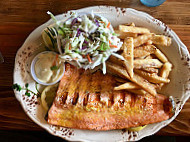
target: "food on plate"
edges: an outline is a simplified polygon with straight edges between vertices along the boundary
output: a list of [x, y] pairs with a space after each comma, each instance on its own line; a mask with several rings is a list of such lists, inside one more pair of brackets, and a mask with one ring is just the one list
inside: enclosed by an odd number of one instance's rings
[[128, 63], [126, 65], [126, 63], [124, 64], [126, 68], [126, 69], [128, 72], [131, 78], [133, 78], [133, 69], [134, 65], [133, 65], [134, 63], [133, 58], [134, 60], [133, 48], [134, 50], [133, 38], [131, 37], [129, 37], [125, 39], [123, 45], [123, 56], [126, 61], [124, 61]]
[[125, 68], [116, 64], [108, 62], [106, 65], [107, 65], [108, 71], [114, 74], [127, 79], [133, 82], [138, 85], [146, 91], [154, 96], [158, 95], [157, 94], [156, 89], [154, 84], [152, 84], [142, 77], [135, 73], [134, 72], [133, 78], [130, 78], [130, 77], [127, 72]]
[[[41, 96], [42, 105], [47, 112], [48, 108], [48, 123], [71, 128], [97, 130], [107, 130], [128, 128], [132, 131], [142, 130], [146, 125], [163, 121], [172, 117], [174, 107], [169, 97], [159, 94], [157, 91], [161, 89], [163, 85], [170, 82], [169, 75], [172, 69], [172, 65], [164, 54], [160, 49], [171, 45], [171, 38], [163, 35], [157, 35], [146, 28], [142, 27], [137, 27], [134, 23], [121, 25], [114, 31], [110, 23], [106, 18], [92, 14], [84, 14], [80, 15], [73, 13], [70, 18], [65, 21], [57, 21], [53, 14], [48, 11], [55, 23], [45, 29], [42, 33], [43, 40], [48, 49], [55, 51], [56, 55], [51, 53], [41, 54], [35, 64], [35, 72], [39, 80], [46, 82], [54, 81], [60, 75], [57, 67], [65, 64], [66, 69], [57, 89], [57, 86], [50, 86], [46, 87]], [[57, 90], [56, 96], [52, 93]]]
[[125, 83], [120, 85], [116, 87], [114, 87], [114, 90], [118, 90], [131, 89], [141, 89], [139, 88], [141, 87], [136, 84], [132, 82], [127, 82]]
[[[172, 64], [168, 62], [166, 62], [163, 66], [160, 72], [160, 76], [164, 78], [168, 78], [170, 71], [171, 73], [172, 68]], [[164, 83], [160, 83], [160, 87], [161, 87], [165, 84]], [[160, 89], [161, 89], [162, 88], [160, 88]]]
[[147, 93], [145, 90], [141, 89], [129, 89], [128, 91], [138, 95], [146, 95]]
[[70, 64], [66, 64], [66, 70], [64, 75], [59, 85], [58, 91], [52, 106], [48, 113], [48, 123], [50, 124], [62, 126], [72, 128], [82, 129], [99, 130], [103, 130], [120, 129], [134, 127], [163, 121], [169, 119], [173, 115], [172, 110], [172, 105], [168, 97], [164, 96], [165, 95], [156, 94], [156, 97], [149, 94], [142, 95], [138, 95], [124, 91], [118, 91], [114, 90], [115, 85], [116, 81], [114, 76], [108, 73], [104, 75], [99, 71], [92, 73], [83, 69], [78, 69]]
[[[46, 45], [49, 46], [54, 46], [50, 49], [55, 48], [59, 51], [60, 55], [59, 54], [60, 59], [80, 68], [89, 69], [93, 69], [97, 66], [102, 64], [102, 68], [104, 75], [106, 72], [106, 67], [105, 63], [107, 59], [108, 59], [110, 55], [121, 56], [116, 54], [117, 51], [120, 50], [122, 43], [118, 37], [116, 36], [110, 23], [106, 18], [92, 14], [88, 14], [78, 15], [77, 13], [73, 13], [71, 17], [63, 22], [55, 20], [57, 19], [49, 12], [48, 12], [52, 17], [56, 23], [43, 31], [42, 36]], [[49, 43], [51, 40], [51, 44]]]
[[154, 34], [143, 34], [141, 35], [140, 35], [134, 38], [134, 47], [135, 47], [145, 44], [150, 41], [153, 35]]
[[145, 128], [147, 125], [142, 126], [136, 127], [128, 128], [129, 131], [139, 131]]
[[139, 35], [136, 33], [128, 33], [130, 32], [125, 33], [118, 30], [115, 30], [115, 33], [119, 35], [117, 36], [121, 39], [125, 39], [127, 37], [137, 37]]
[[163, 64], [164, 63], [162, 63], [157, 59], [138, 59], [134, 60], [134, 67], [135, 69], [148, 68], [161, 68]]
[[135, 33], [142, 34], [150, 33], [149, 29], [140, 27], [130, 26], [123, 25], [119, 25], [119, 30], [125, 33], [129, 33], [127, 32], [131, 33]]
[[156, 74], [147, 73], [147, 72], [141, 70], [135, 69], [134, 71], [138, 74], [144, 78], [148, 81], [154, 83], [168, 83], [171, 81], [169, 79], [161, 77]]
[[41, 100], [43, 108], [47, 111], [48, 111], [51, 106], [56, 95], [57, 90], [58, 88], [58, 84], [54, 84], [54, 85], [47, 86], [43, 91], [41, 94]]
[[42, 34], [42, 38], [45, 45], [45, 47], [46, 47], [51, 50], [53, 50], [57, 52], [58, 52], [58, 49], [54, 46], [56, 46], [56, 44], [52, 38], [52, 36], [50, 35], [48, 31], [51, 29], [49, 28], [45, 28], [47, 29], [43, 30]]
[[34, 79], [38, 80], [39, 82], [46, 83], [53, 83], [59, 80], [62, 76], [64, 72], [64, 65], [62, 61], [58, 58], [59, 55], [54, 52], [46, 51], [37, 55], [34, 59], [31, 65], [31, 71]]
[[157, 48], [156, 49], [156, 50], [154, 54], [156, 55], [158, 59], [164, 63], [168, 62], [168, 60], [164, 54]]
[[170, 46], [171, 44], [171, 38], [163, 35], [154, 35], [152, 39], [151, 40], [153, 44], [161, 45], [166, 46]]
[[134, 58], [141, 58], [142, 59], [150, 55], [151, 54], [155, 53], [156, 47], [155, 49], [153, 45], [145, 45], [143, 46], [139, 46], [134, 48]]
[[152, 67], [148, 68], [142, 68], [140, 69], [146, 72], [159, 74], [158, 73], [158, 69], [154, 68], [150, 68]]

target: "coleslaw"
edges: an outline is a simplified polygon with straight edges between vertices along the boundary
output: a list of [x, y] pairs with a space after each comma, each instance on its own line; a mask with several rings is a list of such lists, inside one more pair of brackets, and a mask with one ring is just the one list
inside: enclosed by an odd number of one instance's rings
[[94, 15], [94, 13], [89, 14], [79, 15], [73, 12], [70, 18], [64, 22], [58, 21], [57, 20], [52, 13], [48, 11], [47, 13], [51, 16], [55, 23], [54, 27], [48, 27], [45, 31], [51, 40], [53, 48], [57, 48], [60, 55], [59, 56], [62, 61], [67, 62], [73, 65], [86, 70], [89, 69], [93, 69], [97, 66], [102, 65], [102, 70], [105, 75], [106, 73], [106, 60], [112, 55], [124, 60], [123, 56], [116, 53], [120, 49], [123, 44], [114, 32], [110, 22], [105, 18], [100, 16]]

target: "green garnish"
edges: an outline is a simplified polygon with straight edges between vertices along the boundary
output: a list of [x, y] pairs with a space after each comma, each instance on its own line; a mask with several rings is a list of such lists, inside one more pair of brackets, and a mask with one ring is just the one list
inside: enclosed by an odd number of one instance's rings
[[100, 46], [100, 50], [103, 51], [105, 51], [110, 48], [108, 44], [104, 42], [102, 42]]
[[26, 96], [30, 97], [30, 94], [27, 90], [25, 93]]
[[25, 88], [22, 87], [18, 84], [16, 83], [12, 85], [12, 88], [15, 89], [15, 90], [20, 92], [21, 90], [25, 90], [25, 95], [29, 97], [30, 97], [31, 94], [29, 93], [31, 93], [37, 96], [38, 97], [39, 97], [41, 93], [39, 91], [37, 88], [37, 82], [36, 85], [36, 89], [38, 93], [36, 93], [32, 91], [29, 89], [28, 88], [29, 84], [27, 83], [25, 84]]
[[54, 66], [50, 67], [51, 70], [54, 71], [52, 70], [57, 70], [58, 68], [58, 66]]
[[55, 17], [52, 13], [48, 11], [47, 14], [49, 14], [54, 21], [55, 22], [57, 23], [57, 19]]
[[41, 94], [37, 86], [38, 84], [36, 81], [35, 86], [36, 91], [37, 89], [38, 94]]
[[26, 82], [25, 87], [28, 88], [29, 84], [27, 83]]
[[20, 92], [22, 89], [22, 87], [21, 86], [17, 84], [13, 84], [12, 88], [15, 89], [15, 90]]
[[80, 49], [77, 49], [73, 51], [76, 53], [82, 53], [78, 50]]
[[58, 30], [58, 34], [60, 34], [64, 37], [66, 37], [66, 33], [64, 27], [60, 27], [59, 25]]

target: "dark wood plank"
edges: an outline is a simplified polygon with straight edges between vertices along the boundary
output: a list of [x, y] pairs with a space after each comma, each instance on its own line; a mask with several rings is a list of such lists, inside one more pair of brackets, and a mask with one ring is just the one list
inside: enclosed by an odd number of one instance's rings
[[117, 1], [119, 0], [95, 0], [88, 2], [90, 1], [82, 0], [67, 0], [63, 1], [59, 0], [49, 0], [48, 2], [45, 0], [35, 0], [31, 1], [27, 0], [23, 0], [19, 1], [15, 0], [11, 0], [7, 2], [3, 0], [0, 3], [1, 7], [0, 11], [1, 15], [1, 17], [0, 21], [7, 22], [25, 22], [38, 23], [42, 23], [48, 20], [50, 18], [49, 17], [46, 13], [48, 10], [53, 12], [55, 14], [59, 14], [67, 11], [73, 9], [77, 9], [86, 7], [90, 6], [101, 5], [106, 5], [122, 7], [130, 7], [135, 8], [135, 9], [144, 11], [150, 14], [166, 23], [171, 24], [190, 24], [190, 12], [189, 10], [190, 4], [188, 0], [181, 1], [173, 0], [169, 0], [160, 6], [158, 7], [153, 8], [149, 8], [141, 4], [139, 0], [132, 0], [134, 1], [129, 0], [121, 1], [123, 0]]
[[[13, 91], [1, 91], [0, 96], [1, 96], [0, 103], [0, 123], [1, 129], [12, 130], [42, 130], [40, 127], [30, 120], [30, 119], [24, 112], [19, 103], [14, 96]], [[10, 88], [7, 90], [11, 90]], [[11, 96], [9, 95], [12, 94]]]

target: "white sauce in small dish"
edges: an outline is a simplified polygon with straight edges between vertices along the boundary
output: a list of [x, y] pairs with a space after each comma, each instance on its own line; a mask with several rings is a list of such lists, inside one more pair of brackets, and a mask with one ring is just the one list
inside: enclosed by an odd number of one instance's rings
[[34, 80], [40, 84], [45, 85], [52, 85], [58, 82], [62, 77], [64, 75], [65, 67], [64, 63], [60, 61], [57, 53], [49, 51], [45, 51], [38, 54], [33, 60], [31, 66], [31, 74]]

